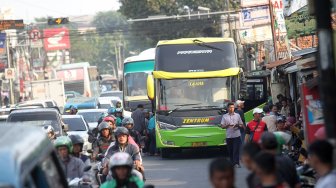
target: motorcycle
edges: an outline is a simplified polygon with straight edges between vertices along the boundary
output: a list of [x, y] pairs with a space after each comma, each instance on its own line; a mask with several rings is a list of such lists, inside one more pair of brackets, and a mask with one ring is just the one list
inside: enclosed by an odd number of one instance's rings
[[298, 173], [301, 185], [302, 188], [313, 188], [317, 182], [316, 173], [313, 168], [312, 169], [309, 165], [305, 164], [297, 167], [297, 173]]
[[[71, 188], [92, 188], [93, 186], [92, 187], [92, 183], [89, 179], [91, 178], [84, 178], [86, 177], [79, 178], [77, 177], [73, 179], [68, 181], [68, 186]], [[83, 171], [85, 172], [83, 173], [86, 173], [91, 170], [91, 166], [86, 166]]]

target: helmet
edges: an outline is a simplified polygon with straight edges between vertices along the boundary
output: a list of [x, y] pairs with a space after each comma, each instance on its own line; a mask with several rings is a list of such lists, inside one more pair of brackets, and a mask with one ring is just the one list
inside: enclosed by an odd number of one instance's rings
[[44, 125], [46, 126], [42, 127], [42, 130], [46, 132], [47, 134], [50, 133], [54, 133], [54, 128], [50, 125]]
[[109, 131], [111, 127], [110, 126], [107, 122], [101, 122], [98, 127], [98, 131], [100, 132], [104, 129], [109, 129]]
[[118, 137], [120, 135], [127, 135], [128, 137], [129, 133], [129, 132], [127, 128], [123, 127], [118, 127], [115, 132], [115, 136]]
[[123, 108], [116, 108], [115, 113], [123, 113]]
[[112, 121], [114, 123], [116, 118], [113, 116], [108, 116], [104, 118], [103, 121], [105, 122]]
[[115, 114], [116, 110], [116, 108], [114, 107], [110, 107], [108, 110], [108, 114], [111, 115], [111, 114]]
[[84, 141], [82, 137], [78, 135], [71, 135], [69, 136], [71, 140], [73, 145], [76, 144], [84, 144]]
[[122, 121], [122, 126], [125, 126], [129, 124], [134, 124], [134, 120], [130, 117], [126, 117], [128, 118], [124, 118]]
[[69, 152], [71, 153], [72, 151], [72, 143], [71, 139], [67, 136], [61, 136], [57, 138], [54, 143], [56, 148], [60, 147], [61, 146], [65, 146], [67, 147]]
[[124, 166], [126, 166], [130, 168], [131, 170], [133, 167], [133, 161], [131, 157], [128, 153], [124, 152], [119, 152], [112, 155], [109, 161], [109, 166], [112, 171], [115, 167]]
[[260, 141], [262, 146], [266, 149], [276, 149], [278, 145], [278, 143], [276, 137], [273, 133], [269, 132], [264, 132], [261, 137]]

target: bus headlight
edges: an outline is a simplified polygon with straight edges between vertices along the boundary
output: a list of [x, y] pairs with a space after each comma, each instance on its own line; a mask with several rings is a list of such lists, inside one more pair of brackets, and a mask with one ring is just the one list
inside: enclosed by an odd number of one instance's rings
[[162, 122], [158, 122], [159, 128], [162, 129], [169, 130], [173, 130], [177, 129], [177, 126]]

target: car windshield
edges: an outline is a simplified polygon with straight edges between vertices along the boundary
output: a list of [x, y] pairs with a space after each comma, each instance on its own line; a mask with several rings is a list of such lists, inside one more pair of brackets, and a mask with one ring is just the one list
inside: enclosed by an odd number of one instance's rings
[[63, 122], [68, 125], [69, 129], [69, 131], [86, 131], [86, 129], [85, 122], [81, 119], [83, 118], [63, 118]]
[[190, 79], [186, 80], [182, 79], [174, 80], [159, 80], [160, 86], [159, 94], [159, 98], [160, 110], [172, 110], [177, 108], [180, 109], [212, 108], [223, 108], [225, 103], [232, 99], [235, 93], [235, 89], [231, 87], [236, 79], [233, 77], [226, 77], [224, 78], [198, 79]]
[[98, 122], [98, 120], [103, 112], [78, 112], [78, 115], [82, 115], [85, 120], [89, 123], [96, 122]]
[[56, 134], [58, 134], [60, 130], [59, 120], [58, 122], [57, 120], [57, 116], [54, 114], [36, 113], [18, 113], [16, 114], [12, 114], [8, 120], [10, 122], [27, 122], [27, 124], [42, 127], [47, 125], [51, 125], [54, 129]]

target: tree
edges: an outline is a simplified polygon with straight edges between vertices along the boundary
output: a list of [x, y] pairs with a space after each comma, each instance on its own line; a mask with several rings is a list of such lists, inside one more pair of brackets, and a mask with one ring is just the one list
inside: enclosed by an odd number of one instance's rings
[[[170, 39], [185, 37], [198, 37], [203, 36], [212, 37], [221, 36], [220, 23], [220, 16], [212, 16], [209, 18], [206, 16], [200, 19], [196, 18], [190, 20], [187, 18], [183, 18], [176, 20], [171, 19], [167, 20], [154, 21], [134, 22], [131, 26], [131, 32], [135, 33], [139, 38], [150, 42], [153, 47], [159, 40]], [[197, 12], [199, 6], [207, 7], [211, 9], [211, 11], [220, 11], [225, 9], [225, 1], [219, 0], [214, 0], [210, 1], [206, 0], [138, 0], [136, 4], [131, 0], [120, 0], [121, 3], [120, 12], [129, 19], [146, 18], [149, 16], [158, 15], [175, 15], [188, 14], [188, 12]]]

